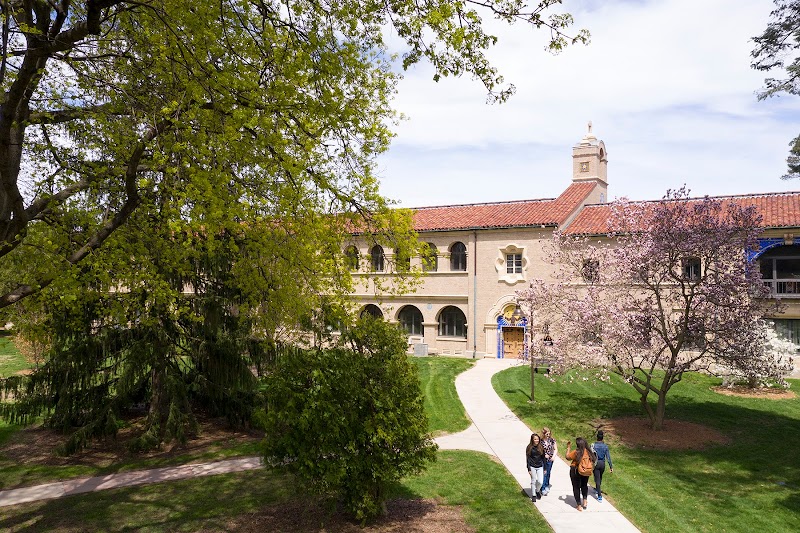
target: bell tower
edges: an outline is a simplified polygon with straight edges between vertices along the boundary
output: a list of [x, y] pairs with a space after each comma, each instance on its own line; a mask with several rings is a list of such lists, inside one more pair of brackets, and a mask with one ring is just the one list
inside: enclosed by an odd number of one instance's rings
[[605, 202], [607, 197], [607, 153], [604, 142], [597, 139], [592, 132], [592, 124], [590, 120], [588, 124], [588, 132], [573, 148], [573, 182], [595, 182], [599, 187], [600, 196], [599, 198], [601, 203]]

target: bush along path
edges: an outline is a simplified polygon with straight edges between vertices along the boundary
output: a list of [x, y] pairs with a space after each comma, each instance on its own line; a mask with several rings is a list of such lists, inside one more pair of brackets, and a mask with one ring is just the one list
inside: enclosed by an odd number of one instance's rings
[[[498, 396], [492, 386], [492, 376], [498, 372], [519, 364], [525, 364], [516, 359], [486, 359], [478, 360], [475, 366], [456, 377], [456, 387], [459, 397], [473, 425], [463, 432], [435, 439], [441, 449], [469, 449], [488, 453], [497, 457], [521, 486], [526, 495], [530, 497], [530, 480], [525, 461], [525, 449], [530, 439], [531, 431], [508, 407]], [[606, 500], [598, 502], [590, 483], [587, 511], [578, 511], [572, 492], [568, 465], [562, 458], [556, 458], [551, 475], [552, 488], [549, 494], [534, 504], [528, 501], [528, 505], [535, 505], [556, 533], [591, 531], [595, 533], [609, 532], [618, 533], [636, 532], [640, 531]], [[565, 442], [558, 441], [559, 453], [563, 456], [566, 448]]]

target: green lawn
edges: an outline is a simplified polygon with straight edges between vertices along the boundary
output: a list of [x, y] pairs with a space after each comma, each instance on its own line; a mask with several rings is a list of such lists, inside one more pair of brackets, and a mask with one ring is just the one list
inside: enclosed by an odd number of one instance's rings
[[[63, 465], [17, 464], [2, 454], [0, 449], [0, 490], [34, 485], [49, 482], [81, 477], [89, 477], [152, 468], [158, 468], [192, 463], [211, 462], [233, 457], [261, 455], [260, 446], [258, 442], [248, 442], [228, 441], [223, 439], [212, 443], [207, 450], [150, 458], [140, 458], [132, 455], [104, 466], [98, 466], [83, 464]], [[5, 426], [0, 421], [0, 441], [6, 432], [10, 434], [19, 428]]]
[[[612, 439], [610, 443], [616, 472], [604, 476], [604, 487], [613, 503], [642, 530], [651, 532], [670, 531], [746, 531], [755, 527], [761, 532], [798, 530], [800, 522], [800, 455], [795, 450], [800, 439], [800, 397], [788, 400], [748, 399], [720, 395], [709, 389], [721, 380], [698, 374], [689, 374], [670, 391], [667, 402], [667, 417], [695, 422], [716, 428], [731, 438], [731, 445], [709, 447], [701, 451], [661, 451], [627, 448]], [[593, 432], [591, 420], [643, 414], [634, 390], [613, 375], [611, 384], [575, 376], [560, 378], [553, 383], [543, 376], [536, 376], [536, 403], [530, 405], [530, 371], [525, 367], [509, 369], [494, 376], [492, 384], [506, 402], [531, 428], [552, 427], [563, 458], [566, 439], [574, 440], [575, 436], [591, 437]], [[800, 390], [800, 381], [791, 379], [793, 390]]]
[[468, 428], [470, 423], [466, 416], [464, 408], [459, 399], [456, 391], [454, 382], [457, 375], [471, 367], [475, 361], [465, 359], [434, 357], [413, 357], [412, 361], [418, 366], [422, 390], [425, 397], [425, 409], [429, 419], [429, 429], [434, 436], [462, 431]]
[[[286, 476], [267, 470], [260, 470], [92, 493], [0, 509], [0, 531], [46, 531], [61, 532], [84, 531], [194, 531], [201, 530], [224, 531], [233, 529], [243, 521], [259, 521], [248, 516], [272, 504], [290, 504], [302, 507], [310, 498]], [[434, 499], [444, 504], [461, 506], [467, 522], [480, 532], [550, 531], [549, 527], [532, 504], [522, 497], [516, 482], [504, 468], [485, 455], [475, 452], [442, 451], [437, 461], [424, 475], [406, 480], [394, 488], [392, 497]], [[318, 531], [323, 531], [324, 524], [319, 524]]]
[[[75, 531], [120, 531], [124, 530], [163, 531], [227, 530], [241, 524], [248, 516], [274, 504], [301, 505], [309, 498], [287, 476], [265, 470], [256, 472], [246, 472], [94, 493], [0, 509], [0, 530], [17, 531], [43, 530], [60, 532]], [[436, 462], [421, 476], [405, 479], [392, 489], [392, 498], [425, 498], [461, 508], [468, 523], [480, 532], [549, 531], [549, 527], [533, 505], [521, 496], [519, 487], [504, 467], [484, 454], [465, 451], [440, 451]], [[448, 432], [464, 430], [468, 424], [453, 384], [456, 375], [472, 366], [473, 361], [442, 358], [413, 358], [419, 369], [432, 431]], [[88, 467], [45, 467], [19, 466], [0, 461], [0, 479], [14, 480], [56, 479], [164, 465], [178, 458], [168, 460], [133, 461], [93, 470]], [[217, 459], [228, 454], [220, 452]]]
[[17, 349], [13, 342], [11, 337], [3, 332], [0, 336], [0, 378], [8, 377], [15, 374], [20, 371], [28, 369], [32, 366]]

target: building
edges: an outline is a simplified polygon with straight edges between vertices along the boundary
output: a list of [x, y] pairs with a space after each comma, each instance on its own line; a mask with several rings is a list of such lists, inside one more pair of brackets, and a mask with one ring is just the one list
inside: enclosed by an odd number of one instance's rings
[[[526, 287], [531, 279], [548, 279], [552, 267], [543, 260], [543, 248], [557, 230], [593, 235], [605, 234], [610, 207], [606, 204], [608, 183], [607, 174], [608, 156], [605, 144], [593, 135], [590, 130], [573, 149], [572, 180], [559, 198], [417, 208], [413, 210], [415, 228], [430, 250], [429, 254], [410, 259], [412, 264], [425, 272], [421, 285], [415, 292], [394, 296], [378, 297], [369, 279], [395, 275], [391, 271], [394, 257], [380, 246], [359, 242], [345, 252], [353, 258], [366, 257], [370, 260], [352, 275], [362, 278], [364, 290], [352, 295], [363, 311], [402, 325], [408, 333], [410, 345], [420, 344], [416, 351], [472, 357], [525, 357], [527, 353], [527, 323], [516, 306], [515, 291]], [[724, 197], [738, 203], [756, 206], [762, 215], [764, 230], [759, 252], [749, 259], [760, 261], [764, 282], [770, 284], [774, 297], [780, 297], [787, 304], [784, 314], [774, 318], [778, 329], [800, 346], [800, 191]]]

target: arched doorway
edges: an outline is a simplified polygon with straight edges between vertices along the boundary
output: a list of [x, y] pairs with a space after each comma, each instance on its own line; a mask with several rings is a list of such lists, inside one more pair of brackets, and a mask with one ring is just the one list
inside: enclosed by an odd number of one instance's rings
[[521, 309], [514, 303], [510, 303], [505, 306], [502, 313], [497, 318], [497, 331], [498, 343], [497, 350], [498, 358], [516, 358], [527, 360], [529, 356], [528, 333], [528, 321], [522, 314]]

